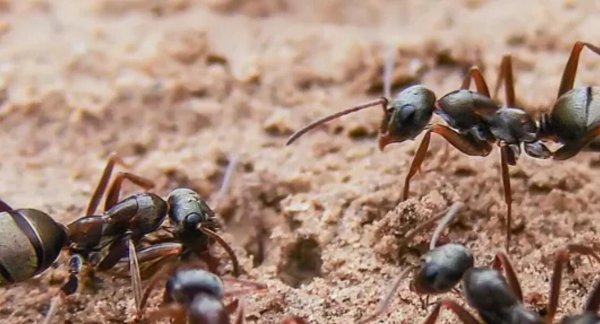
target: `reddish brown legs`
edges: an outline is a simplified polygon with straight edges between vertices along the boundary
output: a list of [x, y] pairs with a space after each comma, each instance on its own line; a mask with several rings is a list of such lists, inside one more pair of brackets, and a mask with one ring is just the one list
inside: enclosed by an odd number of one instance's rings
[[502, 59], [499, 76], [494, 90], [494, 99], [497, 100], [499, 90], [504, 80], [505, 97], [506, 103], [504, 104], [508, 107], [515, 108], [517, 103], [516, 102], [516, 97], [514, 87], [514, 81], [512, 69], [512, 60], [510, 55], [505, 55]]
[[467, 74], [463, 80], [461, 87], [464, 90], [469, 89], [471, 82], [471, 78], [475, 82], [476, 90], [481, 94], [487, 97], [490, 97], [489, 89], [481, 72], [478, 67], [475, 66], [470, 68]]
[[101, 198], [102, 197], [110, 179], [110, 177], [114, 168], [115, 164], [118, 164], [127, 167], [127, 164], [122, 160], [120, 156], [113, 152], [110, 155], [108, 159], [99, 182], [94, 192], [91, 197], [86, 211], [86, 215], [92, 215], [96, 210]]
[[[104, 193], [108, 185], [114, 166], [117, 164], [127, 167], [127, 164], [122, 159], [122, 158], [115, 153], [111, 153], [108, 159], [100, 180], [90, 200], [86, 211], [86, 215], [91, 215], [95, 212]], [[105, 204], [105, 210], [106, 210], [113, 206], [118, 200], [121, 187], [124, 180], [128, 180], [137, 185], [147, 190], [153, 187], [154, 183], [150, 180], [127, 172], [120, 172], [115, 178], [114, 182], [109, 189]]]
[[579, 61], [581, 51], [585, 47], [591, 50], [596, 54], [600, 55], [600, 48], [589, 43], [577, 41], [573, 47], [569, 58], [563, 73], [557, 97], [561, 97], [565, 93], [573, 88], [575, 78]]
[[502, 252], [498, 252], [495, 256], [492, 264], [492, 268], [498, 271], [504, 270], [505, 276], [510, 287], [512, 291], [518, 299], [522, 302], [523, 298], [522, 291], [521, 287], [513, 267], [509, 259], [506, 254]]
[[425, 134], [419, 146], [411, 164], [409, 171], [405, 177], [403, 193], [403, 199], [407, 200], [410, 187], [410, 180], [420, 169], [427, 152], [432, 132], [440, 135], [453, 146], [465, 154], [472, 156], [488, 156], [492, 148], [490, 144], [486, 142], [477, 140], [476, 138], [458, 133], [445, 125], [438, 124], [434, 124]]
[[463, 307], [452, 300], [447, 299], [443, 299], [437, 303], [434, 309], [426, 319], [423, 324], [432, 324], [436, 323], [438, 317], [442, 306], [443, 306], [452, 311], [459, 319], [462, 323], [469, 324], [479, 324], [478, 320], [472, 315]]
[[119, 197], [123, 181], [128, 180], [134, 184], [140, 187], [145, 190], [148, 190], [154, 187], [154, 182], [146, 178], [133, 174], [129, 172], [119, 172], [115, 178], [107, 194], [105, 205], [105, 210], [109, 209], [113, 206], [119, 201]]
[[509, 251], [510, 242], [511, 238], [512, 216], [512, 193], [510, 181], [510, 177], [508, 167], [508, 160], [509, 154], [512, 154], [509, 147], [503, 143], [500, 144], [501, 160], [501, 168], [505, 202], [507, 208], [506, 227], [506, 241], [505, 245], [506, 251]]
[[[600, 256], [595, 252], [593, 248], [587, 246], [576, 244], [571, 244], [566, 247], [559, 250], [556, 257], [551, 283], [550, 293], [548, 305], [548, 311], [546, 321], [548, 323], [552, 323], [558, 307], [562, 274], [564, 266], [568, 261], [571, 253], [576, 253], [592, 257], [598, 261], [600, 261]], [[588, 300], [588, 307], [593, 307], [596, 300], [600, 298], [600, 293], [596, 291], [590, 296], [591, 304]], [[597, 303], [594, 308], [598, 308]]]

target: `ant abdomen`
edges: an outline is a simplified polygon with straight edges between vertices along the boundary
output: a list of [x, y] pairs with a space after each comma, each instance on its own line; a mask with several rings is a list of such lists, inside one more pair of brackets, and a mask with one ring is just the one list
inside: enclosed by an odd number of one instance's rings
[[18, 209], [5, 211], [0, 213], [0, 234], [2, 238], [0, 245], [0, 286], [23, 281], [29, 279], [47, 269], [57, 258], [62, 248], [67, 243], [67, 230], [45, 213], [34, 209]]

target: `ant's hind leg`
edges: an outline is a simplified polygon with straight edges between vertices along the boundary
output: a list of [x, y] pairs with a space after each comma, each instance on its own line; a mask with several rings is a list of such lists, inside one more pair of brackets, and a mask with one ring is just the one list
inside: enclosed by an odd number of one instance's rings
[[410, 181], [412, 178], [421, 168], [422, 163], [425, 158], [429, 145], [432, 132], [442, 136], [443, 138], [453, 146], [465, 154], [471, 156], [488, 156], [492, 149], [490, 144], [484, 141], [480, 141], [473, 137], [461, 134], [442, 124], [433, 124], [425, 134], [411, 163], [409, 171], [405, 178], [402, 199], [407, 200], [410, 187]]
[[105, 203], [105, 210], [107, 210], [114, 206], [119, 200], [120, 191], [124, 180], [129, 180], [129, 181], [145, 190], [148, 190], [154, 187], [155, 183], [151, 180], [134, 174], [129, 172], [120, 172], [115, 178], [108, 191]]
[[69, 263], [69, 276], [67, 282], [61, 287], [59, 293], [52, 298], [50, 306], [45, 318], [42, 324], [48, 324], [52, 323], [52, 319], [56, 313], [56, 312], [61, 301], [65, 299], [67, 296], [71, 295], [77, 291], [79, 284], [79, 274], [81, 270], [83, 264], [83, 260], [81, 256], [77, 254], [71, 256]]
[[114, 152], [110, 154], [108, 159], [99, 182], [94, 192], [91, 197], [86, 211], [86, 215], [91, 215], [95, 212], [102, 197], [107, 187], [113, 170], [115, 165], [118, 164], [127, 167], [127, 165], [121, 157], [116, 153]]
[[490, 94], [489, 89], [479, 67], [474, 66], [469, 69], [467, 74], [464, 78], [460, 89], [467, 90], [470, 86], [472, 78], [474, 81], [476, 86], [477, 92], [489, 98]]
[[565, 93], [573, 88], [575, 78], [579, 61], [580, 55], [584, 47], [586, 47], [591, 50], [596, 54], [600, 55], [600, 47], [598, 47], [589, 43], [578, 41], [574, 45], [564, 70], [559, 89], [557, 98], [562, 96]]

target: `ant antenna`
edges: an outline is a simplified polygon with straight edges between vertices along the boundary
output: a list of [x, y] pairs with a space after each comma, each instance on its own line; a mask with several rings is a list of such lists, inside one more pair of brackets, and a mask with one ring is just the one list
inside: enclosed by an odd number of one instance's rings
[[371, 107], [381, 105], [385, 114], [387, 111], [388, 99], [382, 97], [378, 99], [356, 106], [347, 109], [324, 117], [312, 122], [306, 126], [302, 128], [290, 136], [286, 142], [286, 146], [291, 144], [300, 137], [309, 131], [329, 121], [336, 119], [345, 115], [349, 114]]
[[431, 240], [429, 249], [432, 250], [437, 246], [437, 241], [442, 232], [454, 218], [456, 215], [465, 205], [461, 202], [456, 202], [448, 208], [445, 214], [435, 229]]
[[384, 60], [383, 83], [384, 93], [382, 98], [343, 110], [321, 118], [312, 122], [291, 135], [286, 142], [286, 146], [291, 144], [306, 133], [311, 130], [325, 123], [343, 116], [349, 114], [374, 106], [381, 105], [383, 109], [384, 115], [387, 115], [387, 107], [389, 102], [389, 98], [391, 98], [391, 87], [395, 56], [395, 50], [390, 48], [387, 52]]
[[414, 267], [410, 265], [410, 267], [403, 269], [400, 273], [394, 280], [385, 294], [378, 305], [376, 311], [369, 315], [365, 318], [358, 322], [360, 324], [364, 324], [369, 322], [373, 320], [381, 315], [386, 312], [388, 308], [394, 294], [397, 290], [403, 280], [407, 275]]

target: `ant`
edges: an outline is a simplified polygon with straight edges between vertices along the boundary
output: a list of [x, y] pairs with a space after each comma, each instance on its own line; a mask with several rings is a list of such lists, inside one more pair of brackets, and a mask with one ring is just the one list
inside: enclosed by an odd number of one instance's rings
[[[4, 285], [26, 280], [46, 270], [57, 259], [61, 249], [66, 248], [71, 256], [68, 262], [69, 272], [68, 278], [52, 301], [44, 323], [49, 323], [57, 309], [59, 301], [76, 292], [79, 285], [79, 275], [85, 262], [98, 271], [109, 271], [116, 267], [121, 259], [127, 259], [137, 310], [142, 303], [142, 284], [136, 247], [146, 235], [158, 231], [168, 212], [171, 221], [179, 225], [175, 230], [178, 239], [185, 243], [186, 249], [200, 255], [206, 253], [211, 239], [220, 243], [230, 256], [234, 265], [234, 273], [239, 276], [239, 267], [237, 259], [229, 245], [215, 233], [217, 226], [212, 210], [200, 199], [196, 193], [188, 189], [176, 189], [171, 193], [167, 202], [157, 195], [149, 192], [138, 193], [122, 200], [119, 197], [123, 182], [127, 180], [147, 190], [155, 186], [151, 180], [126, 172], [119, 172], [109, 187], [108, 186], [115, 164], [127, 165], [115, 152], [109, 157], [100, 180], [90, 200], [84, 216], [65, 226], [56, 222], [46, 213], [31, 209], [14, 209], [0, 199], [0, 222], [4, 235], [2, 239], [10, 249], [0, 251], [0, 283]], [[141, 258], [146, 259], [164, 251], [166, 246], [160, 245], [141, 252]], [[94, 214], [107, 188], [104, 212], [100, 214]], [[176, 252], [184, 254], [179, 248]]]
[[[226, 297], [238, 296], [245, 293], [266, 289], [264, 284], [233, 278], [221, 278], [210, 272], [200, 269], [189, 269], [176, 271], [166, 282], [163, 300], [164, 306], [150, 313], [147, 317], [149, 321], [154, 322], [167, 316], [173, 318], [173, 323], [178, 324], [188, 323], [193, 324], [231, 324], [230, 318], [237, 308], [241, 309], [234, 323], [243, 324], [243, 311], [237, 298], [226, 305], [223, 301]], [[225, 290], [223, 281], [241, 284], [251, 287], [234, 290]], [[298, 317], [292, 316], [285, 319], [283, 323], [288, 324], [306, 324], [304, 320]]]
[[[118, 155], [112, 154], [109, 158], [100, 181], [88, 205], [86, 215], [65, 226], [55, 221], [46, 213], [33, 209], [14, 209], [4, 202], [0, 200], [0, 227], [3, 234], [0, 238], [0, 245], [6, 247], [0, 250], [0, 285], [7, 285], [27, 280], [47, 269], [58, 257], [62, 249], [67, 249], [71, 256], [68, 262], [69, 277], [60, 289], [60, 293], [53, 298], [50, 309], [44, 322], [48, 323], [56, 310], [59, 300], [76, 292], [79, 284], [79, 274], [84, 263], [88, 263], [98, 271], [105, 271], [111, 268], [127, 253], [131, 256], [129, 266], [132, 283], [134, 291], [141, 291], [141, 283], [139, 279], [139, 271], [135, 254], [135, 242], [145, 235], [158, 229], [163, 220], [167, 207], [156, 195], [149, 193], [137, 194], [119, 202], [119, 194], [123, 182], [127, 180], [143, 188], [148, 189], [154, 186], [152, 181], [128, 172], [120, 172], [115, 178], [108, 191], [105, 206], [105, 212], [99, 215], [95, 214], [98, 204], [106, 189], [115, 164], [125, 164]], [[136, 293], [137, 301], [142, 293]]]
[[[571, 243], [557, 252], [550, 287], [549, 303], [545, 322], [539, 314], [523, 306], [523, 294], [516, 273], [507, 255], [501, 251], [495, 254], [491, 267], [475, 267], [472, 253], [463, 244], [451, 243], [435, 247], [438, 235], [454, 216], [449, 213], [439, 224], [432, 238], [430, 251], [421, 257], [421, 263], [413, 277], [410, 286], [412, 290], [421, 295], [434, 295], [449, 292], [462, 280], [462, 287], [468, 304], [475, 309], [485, 323], [528, 323], [533, 324], [552, 323], [557, 310], [563, 269], [572, 253], [587, 255], [600, 261], [600, 257], [591, 247]], [[442, 305], [454, 312], [463, 323], [475, 324], [480, 322], [471, 313], [451, 299], [445, 298], [438, 302], [424, 323], [431, 324], [436, 323]], [[408, 267], [402, 271], [382, 300], [375, 312], [359, 322], [361, 323], [370, 322], [385, 312], [401, 282], [414, 267]], [[584, 314], [563, 319], [563, 323], [573, 323], [574, 318], [585, 317], [599, 318], [595, 314], [600, 306], [600, 280], [590, 295]], [[503, 269], [506, 277], [501, 274]]]
[[[521, 150], [521, 144], [527, 154], [536, 158], [566, 159], [574, 155], [591, 142], [600, 131], [600, 114], [595, 114], [594, 108], [599, 107], [591, 98], [596, 88], [586, 87], [572, 89], [580, 51], [585, 46], [600, 54], [600, 49], [590, 44], [578, 42], [574, 47], [564, 72], [559, 92], [559, 98], [551, 114], [542, 116], [537, 122], [524, 110], [517, 108], [511, 56], [505, 55], [502, 60], [494, 97], [497, 97], [500, 86], [504, 83], [506, 106], [500, 106], [492, 99], [487, 85], [479, 68], [473, 66], [465, 77], [459, 90], [451, 92], [438, 99], [432, 91], [421, 85], [410, 86], [399, 93], [391, 101], [384, 97], [326, 116], [311, 123], [291, 135], [286, 144], [287, 146], [309, 131], [329, 121], [367, 108], [380, 106], [383, 110], [383, 118], [380, 126], [378, 143], [381, 151], [389, 144], [412, 140], [425, 130], [425, 134], [416, 152], [404, 181], [403, 200], [408, 197], [411, 179], [420, 169], [428, 148], [432, 132], [438, 134], [453, 146], [463, 153], [470, 156], [487, 156], [491, 153], [493, 143], [500, 147], [501, 172], [504, 190], [504, 199], [507, 207], [506, 228], [506, 251], [509, 247], [511, 238], [512, 208], [512, 193], [507, 165], [515, 165]], [[541, 140], [557, 140], [565, 145], [557, 151], [552, 153]], [[429, 124], [433, 114], [440, 116], [446, 124], [437, 123]], [[389, 93], [390, 81], [388, 76], [384, 81], [386, 93]], [[472, 79], [476, 85], [476, 91], [469, 90]], [[390, 64], [386, 63], [386, 75], [390, 74]]]

